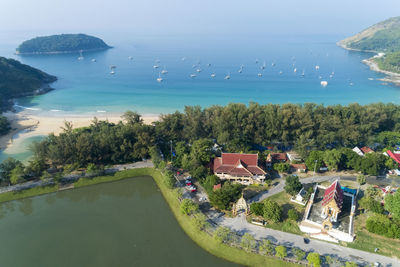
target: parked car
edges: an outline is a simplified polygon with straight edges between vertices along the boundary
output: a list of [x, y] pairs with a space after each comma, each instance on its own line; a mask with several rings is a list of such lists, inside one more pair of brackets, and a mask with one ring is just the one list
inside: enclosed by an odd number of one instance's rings
[[308, 238], [304, 238], [303, 240], [305, 244], [309, 244], [310, 240]]

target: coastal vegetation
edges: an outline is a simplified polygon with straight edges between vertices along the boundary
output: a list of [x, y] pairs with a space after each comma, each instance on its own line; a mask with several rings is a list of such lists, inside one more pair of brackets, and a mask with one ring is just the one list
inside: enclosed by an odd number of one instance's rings
[[363, 51], [382, 52], [386, 54], [372, 59], [377, 63], [379, 68], [382, 70], [398, 73], [400, 73], [400, 17], [395, 17], [376, 24], [353, 36], [339, 42], [339, 44], [346, 48]]
[[[16, 60], [0, 57], [0, 113], [11, 106], [10, 100], [14, 98], [45, 93], [51, 90], [48, 84], [57, 80], [57, 78], [30, 66], [23, 64]], [[10, 124], [4, 116], [0, 116], [0, 135], [6, 134], [10, 129]]]
[[394, 17], [378, 23], [351, 37], [344, 39], [339, 43], [349, 48], [364, 51], [387, 52], [391, 52], [400, 51], [400, 17]]
[[16, 50], [18, 54], [46, 54], [57, 53], [74, 52], [94, 50], [99, 50], [111, 48], [104, 41], [99, 38], [92, 36], [84, 34], [59, 34], [61, 35], [56, 35], [37, 37], [23, 42]]

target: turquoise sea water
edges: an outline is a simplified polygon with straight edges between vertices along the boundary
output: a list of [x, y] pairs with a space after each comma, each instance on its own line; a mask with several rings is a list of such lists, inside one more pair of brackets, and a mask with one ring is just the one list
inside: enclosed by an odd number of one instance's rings
[[[130, 109], [146, 114], [157, 114], [182, 110], [185, 105], [200, 105], [204, 107], [216, 104], [224, 105], [231, 102], [247, 103], [254, 101], [261, 103], [298, 103], [313, 102], [327, 104], [344, 104], [356, 102], [364, 104], [378, 101], [400, 103], [400, 89], [392, 85], [384, 85], [376, 79], [384, 76], [369, 70], [360, 60], [371, 56], [371, 54], [347, 51], [335, 45], [343, 36], [298, 36], [292, 37], [275, 35], [263, 37], [210, 37], [202, 36], [194, 38], [172, 37], [138, 37], [134, 42], [131, 35], [127, 41], [121, 36], [105, 40], [115, 48], [105, 51], [84, 54], [85, 60], [77, 60], [78, 54], [70, 54], [42, 56], [14, 56], [22, 62], [41, 69], [58, 77], [59, 81], [52, 85], [56, 90], [45, 95], [19, 99], [18, 105], [30, 108], [32, 112], [51, 114], [121, 112]], [[11, 56], [18, 43], [9, 42], [0, 49], [2, 55]], [[155, 80], [165, 65], [169, 74], [162, 75], [164, 81], [159, 83]], [[110, 65], [116, 65], [115, 75], [110, 74]], [[321, 79], [330, 83], [324, 89], [320, 84]], [[160, 69], [154, 69], [155, 61], [159, 60]], [[228, 80], [223, 79], [228, 73], [232, 78]], [[189, 78], [192, 73], [197, 74], [197, 78]], [[265, 60], [265, 71], [260, 69]], [[243, 73], [237, 72], [243, 64]], [[212, 72], [216, 74], [215, 78], [209, 77]], [[320, 66], [319, 72], [315, 68], [316, 64]], [[258, 77], [257, 73], [262, 73], [263, 77]], [[196, 72], [197, 67], [201, 69], [200, 73]], [[134, 60], [128, 60], [129, 55]], [[257, 58], [259, 63], [254, 63]]]
[[[183, 109], [185, 105], [198, 105], [205, 107], [217, 104], [224, 105], [232, 102], [247, 103], [254, 101], [261, 104], [272, 103], [300, 103], [311, 102], [327, 104], [336, 104], [385, 102], [400, 103], [400, 88], [390, 84], [384, 84], [377, 79], [385, 77], [381, 74], [372, 71], [360, 61], [373, 55], [369, 53], [347, 51], [337, 46], [336, 42], [346, 36], [322, 35], [304, 36], [300, 35], [290, 36], [275, 35], [267, 36], [138, 36], [115, 34], [107, 34], [102, 38], [115, 48], [104, 51], [83, 54], [85, 60], [78, 60], [78, 54], [19, 56], [13, 54], [19, 43], [32, 36], [26, 32], [16, 34], [4, 34], [0, 36], [0, 56], [12, 57], [57, 76], [59, 80], [52, 85], [56, 90], [44, 95], [19, 99], [16, 104], [29, 113], [52, 116], [57, 116], [83, 114], [102, 115], [133, 110], [145, 114], [156, 114], [172, 112]], [[15, 153], [7, 151], [0, 152], [0, 159], [10, 155], [25, 159], [30, 156], [26, 145], [33, 140], [26, 140], [15, 145]], [[157, 82], [160, 73], [165, 67], [168, 71], [161, 83]], [[329, 84], [325, 88], [320, 85], [321, 80], [326, 80]], [[114, 76], [110, 74], [112, 64], [116, 67]], [[231, 77], [228, 81], [223, 78], [229, 73]], [[190, 74], [197, 74], [196, 78], [190, 78]], [[160, 65], [158, 69], [152, 68], [155, 64]], [[215, 73], [217, 77], [211, 78], [211, 73]], [[265, 61], [265, 70], [261, 69]], [[243, 66], [242, 73], [237, 72]], [[321, 66], [317, 72], [316, 65]]]

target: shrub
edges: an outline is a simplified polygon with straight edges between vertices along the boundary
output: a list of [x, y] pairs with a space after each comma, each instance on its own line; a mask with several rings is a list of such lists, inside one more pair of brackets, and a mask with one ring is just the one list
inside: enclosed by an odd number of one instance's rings
[[294, 196], [301, 190], [302, 186], [302, 185], [299, 180], [298, 176], [297, 176], [292, 175], [287, 177], [285, 182], [285, 186], [284, 188], [287, 193], [293, 196]]
[[254, 237], [250, 234], [249, 233], [245, 233], [242, 238], [240, 243], [241, 247], [247, 251], [249, 251], [253, 250], [256, 246], [256, 241]]
[[366, 179], [364, 175], [361, 174], [357, 176], [357, 182], [361, 185], [365, 184], [366, 183]]
[[307, 259], [310, 265], [314, 267], [319, 267], [321, 266], [321, 262], [320, 255], [318, 253], [312, 252], [314, 253], [309, 253], [307, 257]]
[[300, 261], [305, 257], [306, 253], [306, 252], [298, 248], [294, 247], [293, 249], [292, 247], [292, 251], [294, 255], [295, 255], [297, 260]]
[[367, 219], [366, 224], [367, 231], [377, 234], [385, 236], [391, 238], [400, 238], [400, 225], [399, 225], [395, 223], [386, 216], [381, 214], [375, 214]]
[[287, 163], [276, 163], [273, 165], [273, 169], [279, 173], [281, 173], [288, 172], [290, 169], [290, 165]]
[[299, 217], [299, 215], [297, 211], [293, 208], [289, 210], [288, 211], [288, 217], [290, 220], [297, 221]]
[[263, 215], [266, 220], [271, 220], [269, 221], [277, 222], [281, 221], [282, 213], [282, 208], [275, 202], [268, 199], [267, 198], [264, 202], [264, 204]]
[[265, 239], [262, 243], [259, 248], [260, 253], [265, 254], [272, 255], [272, 254], [274, 250], [274, 245], [272, 244], [270, 240]]
[[261, 202], [253, 202], [255, 203], [251, 203], [250, 208], [251, 213], [255, 214], [257, 216], [263, 216], [263, 210], [264, 204]]
[[207, 218], [203, 213], [200, 212], [195, 214], [194, 213], [192, 221], [194, 226], [199, 230], [203, 230], [208, 225]]
[[185, 199], [181, 202], [180, 207], [180, 209], [183, 214], [188, 215], [192, 214], [193, 213], [199, 209], [198, 205], [195, 203], [190, 199]]
[[285, 247], [281, 245], [280, 245], [276, 247], [275, 250], [276, 254], [274, 255], [280, 258], [285, 258], [287, 255], [287, 251], [286, 247]]
[[230, 241], [231, 233], [230, 229], [226, 227], [220, 226], [215, 230], [214, 235], [213, 234], [215, 240], [220, 243], [227, 243]]

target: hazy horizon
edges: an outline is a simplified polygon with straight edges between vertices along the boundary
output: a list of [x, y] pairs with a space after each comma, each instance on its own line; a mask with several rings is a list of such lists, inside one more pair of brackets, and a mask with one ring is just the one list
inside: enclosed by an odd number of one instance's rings
[[159, 0], [135, 1], [124, 0], [104, 1], [89, 0], [85, 1], [72, 0], [68, 1], [50, 0], [15, 0], [0, 2], [0, 8], [3, 12], [0, 18], [0, 32], [30, 32], [32, 37], [41, 34], [50, 34], [66, 32], [105, 33], [129, 33], [155, 35], [202, 35], [206, 34], [217, 35], [276, 34], [339, 34], [344, 36], [356, 33], [369, 26], [382, 20], [398, 15], [400, 8], [400, 0], [383, 0], [377, 5], [371, 1], [360, 0], [350, 1], [340, 0], [328, 3], [317, 0], [310, 0], [306, 2], [294, 0], [267, 2], [259, 0], [255, 0], [250, 3], [223, 0], [217, 1], [206, 0], [200, 1], [171, 0], [167, 2]]

